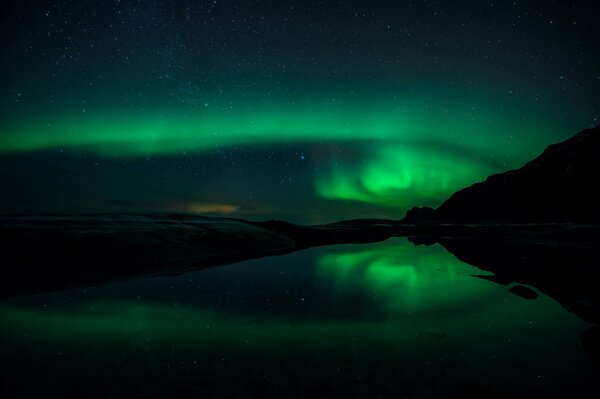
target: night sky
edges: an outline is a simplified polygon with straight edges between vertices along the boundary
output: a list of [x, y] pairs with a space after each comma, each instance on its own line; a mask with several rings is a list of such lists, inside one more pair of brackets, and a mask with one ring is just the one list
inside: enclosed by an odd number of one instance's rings
[[600, 4], [592, 1], [221, 1], [146, 0], [142, 1], [42, 1], [6, 0], [1, 4], [0, 47], [0, 212], [147, 212], [180, 211], [258, 219], [278, 218], [309, 224], [358, 217], [400, 217], [413, 205], [437, 206], [452, 192], [495, 173], [518, 167], [549, 145], [600, 123]]

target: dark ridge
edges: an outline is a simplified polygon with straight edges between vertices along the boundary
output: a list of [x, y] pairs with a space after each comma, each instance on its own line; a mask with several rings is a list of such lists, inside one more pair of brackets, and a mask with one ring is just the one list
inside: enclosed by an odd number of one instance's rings
[[377, 225], [356, 223], [356, 225], [348, 224], [334, 224], [310, 226], [306, 226], [296, 225], [288, 222], [276, 220], [270, 220], [263, 222], [254, 222], [246, 221], [246, 223], [275, 232], [291, 239], [296, 242], [296, 249], [301, 249], [318, 246], [338, 244], [363, 243], [370, 243], [385, 240], [391, 236], [390, 232], [380, 228]]
[[497, 283], [505, 285], [516, 283], [523, 288], [514, 287], [510, 290], [521, 297], [537, 295], [537, 292], [525, 292], [524, 288], [530, 291], [525, 285], [533, 287], [541, 293], [551, 297], [582, 319], [594, 324], [600, 324], [600, 293], [598, 282], [600, 278], [600, 250], [595, 242], [582, 243], [578, 242], [553, 241], [532, 237], [532, 240], [524, 239], [517, 235], [508, 238], [479, 236], [473, 237], [439, 237], [438, 242], [458, 259], [485, 271], [495, 274], [491, 276], [475, 276]]
[[587, 223], [598, 223], [600, 219], [600, 192], [597, 188], [597, 183], [600, 172], [600, 126], [584, 130], [566, 141], [549, 146], [542, 154], [519, 169], [490, 176], [486, 180], [454, 193], [438, 209], [424, 208], [414, 208], [407, 212], [405, 223], [447, 222], [460, 223], [557, 223], [564, 222]]
[[188, 214], [98, 214], [88, 215], [0, 216], [0, 297], [15, 296], [24, 294], [99, 284], [108, 281], [152, 275], [173, 275], [191, 270], [266, 256], [279, 255], [314, 246], [349, 243], [366, 243], [384, 240], [392, 234], [387, 230], [360, 226], [342, 225], [300, 226], [280, 221], [250, 222], [239, 219], [202, 217]]

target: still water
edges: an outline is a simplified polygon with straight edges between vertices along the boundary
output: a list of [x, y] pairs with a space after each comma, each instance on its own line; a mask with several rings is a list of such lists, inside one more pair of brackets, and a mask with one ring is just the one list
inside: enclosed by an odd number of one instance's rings
[[473, 276], [485, 272], [461, 262], [438, 245], [417, 248], [401, 237], [367, 245], [344, 245], [315, 248], [283, 256], [258, 259], [170, 277], [153, 277], [61, 292], [7, 299], [0, 301], [0, 320], [3, 397], [142, 397], [158, 395], [180, 397], [256, 397], [277, 396], [300, 397], [586, 397], [586, 392], [595, 392], [598, 373], [581, 347], [578, 335], [589, 326], [546, 295], [530, 301], [509, 293], [508, 288]]

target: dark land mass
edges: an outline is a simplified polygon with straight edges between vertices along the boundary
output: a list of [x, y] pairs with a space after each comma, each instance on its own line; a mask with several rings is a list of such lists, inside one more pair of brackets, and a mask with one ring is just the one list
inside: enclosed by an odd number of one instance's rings
[[532, 299], [536, 298], [531, 291], [522, 285], [530, 286], [552, 298], [584, 320], [594, 324], [600, 324], [600, 292], [599, 288], [600, 274], [600, 250], [594, 242], [590, 242], [586, 245], [580, 242], [525, 241], [516, 237], [501, 239], [486, 237], [454, 238], [439, 238], [438, 242], [458, 259], [482, 270], [494, 273], [494, 276], [476, 276], [503, 285], [519, 284], [512, 287], [511, 291], [517, 295]]
[[554, 223], [559, 222], [596, 223], [600, 222], [600, 192], [597, 188], [600, 171], [600, 126], [584, 130], [564, 142], [549, 146], [542, 154], [519, 169], [490, 176], [484, 181], [456, 192], [436, 209], [428, 208], [414, 208], [407, 212], [405, 223]]
[[580, 336], [583, 348], [600, 365], [600, 284], [600, 191], [597, 187], [600, 170], [600, 127], [584, 130], [564, 142], [549, 146], [542, 154], [519, 169], [490, 176], [486, 180], [456, 192], [437, 208], [412, 208], [402, 221], [404, 230], [413, 228], [412, 242], [417, 245], [439, 243], [460, 260], [495, 275], [478, 277], [509, 286], [510, 292], [527, 299], [536, 299], [537, 293], [530, 286], [559, 302], [565, 308], [593, 325]]
[[279, 255], [314, 246], [348, 243], [366, 243], [384, 240], [391, 236], [390, 231], [374, 227], [341, 225], [301, 226], [279, 221], [250, 222], [239, 219], [204, 217], [186, 214], [106, 214], [81, 216], [0, 216], [0, 296], [11, 296], [97, 284], [108, 281], [150, 275], [170, 275], [196, 269], [270, 255]]
[[531, 287], [557, 301], [567, 310], [593, 325], [580, 336], [583, 348], [600, 366], [600, 284], [600, 255], [599, 236], [594, 234], [583, 237], [576, 235], [554, 235], [522, 234], [522, 230], [502, 236], [438, 237], [423, 243], [421, 236], [410, 238], [414, 243], [430, 245], [437, 242], [460, 260], [485, 271], [495, 273], [491, 276], [478, 275], [474, 276], [503, 285], [510, 286], [509, 291], [526, 299], [535, 299], [538, 295]]
[[445, 246], [449, 239], [479, 248], [482, 257], [487, 253], [485, 243], [507, 242], [519, 244], [522, 252], [533, 251], [538, 243], [547, 243], [541, 248], [568, 247], [576, 251], [593, 252], [600, 240], [600, 226], [571, 224], [405, 224], [390, 220], [367, 220], [347, 221], [324, 225], [302, 226], [280, 221], [253, 222], [229, 218], [214, 218], [183, 214], [107, 214], [82, 216], [0, 216], [0, 296], [5, 297], [98, 284], [110, 281], [153, 275], [174, 275], [188, 271], [265, 256], [273, 256], [322, 245], [378, 242], [394, 236], [407, 236], [416, 244], [430, 244], [438, 242]]
[[519, 169], [495, 175], [453, 194], [438, 208], [412, 208], [402, 221], [404, 230], [412, 226], [414, 235], [411, 239], [417, 245], [439, 243], [460, 260], [495, 275], [479, 277], [501, 284], [513, 286], [508, 290], [526, 299], [536, 299], [537, 293], [530, 286], [559, 302], [565, 308], [594, 325], [580, 335], [583, 348], [600, 365], [600, 233], [600, 191], [597, 187], [600, 170], [600, 127], [584, 130], [564, 142], [549, 146], [542, 154]]

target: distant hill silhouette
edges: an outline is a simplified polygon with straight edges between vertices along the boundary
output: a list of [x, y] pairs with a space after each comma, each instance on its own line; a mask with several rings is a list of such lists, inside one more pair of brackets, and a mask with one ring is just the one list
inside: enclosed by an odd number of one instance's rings
[[495, 222], [504, 223], [555, 222], [600, 223], [600, 126], [584, 130], [564, 142], [549, 146], [542, 154], [522, 167], [518, 169], [490, 176], [486, 180], [456, 192], [437, 209], [427, 208], [414, 208], [408, 211], [404, 223], [439, 222], [478, 223]]

